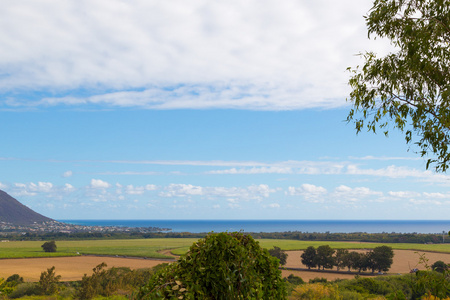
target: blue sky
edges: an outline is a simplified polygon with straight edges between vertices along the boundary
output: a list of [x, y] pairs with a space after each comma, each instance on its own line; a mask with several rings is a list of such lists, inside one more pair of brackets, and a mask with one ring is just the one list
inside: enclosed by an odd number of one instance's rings
[[92, 0], [88, 1], [7, 1], [0, 12], [2, 45], [0, 51], [0, 188], [38, 212], [56, 219], [446, 219], [450, 203], [449, 176], [425, 170], [425, 161], [406, 145], [401, 134], [392, 131], [389, 138], [369, 133], [355, 134], [354, 126], [345, 122], [349, 108], [346, 68], [362, 63], [356, 54], [365, 49], [387, 54], [390, 45], [384, 40], [368, 40], [363, 17], [371, 7], [371, 1], [352, 0], [336, 1], [141, 1]]

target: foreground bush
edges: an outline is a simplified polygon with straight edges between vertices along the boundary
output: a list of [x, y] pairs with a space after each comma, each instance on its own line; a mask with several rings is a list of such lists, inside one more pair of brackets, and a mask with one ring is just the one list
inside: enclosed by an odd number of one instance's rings
[[143, 285], [148, 282], [149, 278], [153, 274], [153, 270], [147, 269], [131, 270], [130, 268], [124, 267], [105, 269], [108, 266], [104, 263], [101, 263], [94, 268], [91, 276], [84, 275], [77, 290], [76, 298], [82, 300], [97, 299], [103, 299], [100, 297], [107, 297], [104, 299], [113, 299], [113, 297], [120, 298], [125, 296], [115, 295], [120, 292], [124, 294], [131, 294], [132, 290]]
[[171, 264], [159, 271], [151, 278], [148, 284], [141, 289], [138, 299], [276, 299], [286, 299], [285, 284], [281, 277], [278, 260], [270, 255], [266, 249], [262, 249], [259, 245], [251, 236], [240, 233], [219, 233], [217, 234], [209, 234], [204, 238], [193, 244], [187, 254], [180, 258], [178, 262]]
[[308, 284], [302, 285], [294, 289], [292, 293], [293, 299], [300, 299], [311, 300], [322, 299], [337, 300], [341, 300], [342, 298], [338, 290], [335, 286], [330, 286], [319, 283], [312, 283]]
[[27, 282], [26, 283], [22, 283], [17, 285], [17, 286], [9, 295], [9, 297], [13, 299], [20, 298], [25, 297], [23, 296], [39, 295], [42, 293], [40, 287], [37, 283]]

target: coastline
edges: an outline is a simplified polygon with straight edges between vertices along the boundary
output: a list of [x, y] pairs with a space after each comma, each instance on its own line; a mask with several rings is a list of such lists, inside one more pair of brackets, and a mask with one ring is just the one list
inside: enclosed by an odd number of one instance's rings
[[372, 233], [403, 233], [438, 234], [447, 233], [450, 229], [450, 220], [60, 220], [58, 221], [76, 225], [95, 226], [104, 226], [136, 228], [139, 227], [146, 228], [151, 227], [163, 229], [167, 232], [182, 233], [180, 232], [200, 233], [229, 231], [227, 232], [239, 231], [259, 233], [260, 232], [285, 232], [334, 233], [353, 233], [357, 232]]

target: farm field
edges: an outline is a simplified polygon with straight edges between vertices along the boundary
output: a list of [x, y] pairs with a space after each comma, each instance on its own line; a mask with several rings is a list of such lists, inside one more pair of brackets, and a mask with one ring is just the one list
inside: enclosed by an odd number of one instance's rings
[[[394, 260], [388, 274], [402, 274], [409, 273], [411, 269], [416, 268], [420, 270], [426, 270], [425, 266], [419, 263], [420, 254], [425, 254], [425, 256], [428, 260], [428, 264], [430, 265], [439, 260], [449, 263], [450, 261], [450, 253], [443, 253], [429, 252], [410, 250], [394, 250]], [[304, 271], [283, 270], [282, 272], [284, 277], [287, 277], [290, 273], [300, 277], [306, 281], [318, 277], [328, 278], [328, 280], [343, 279], [349, 279], [354, 278], [355, 274], [342, 274], [328, 273]], [[288, 255], [286, 267], [293, 268], [307, 268], [301, 263], [300, 256], [304, 251], [287, 251]]]
[[41, 272], [45, 271], [55, 265], [55, 273], [62, 276], [61, 281], [74, 281], [81, 280], [84, 274], [91, 275], [93, 268], [103, 262], [107, 264], [107, 268], [116, 267], [128, 267], [132, 269], [151, 268], [159, 264], [169, 262], [164, 260], [144, 259], [134, 259], [110, 257], [88, 256], [79, 256], [75, 257], [58, 257], [36, 258], [14, 259], [4, 259], [0, 260], [0, 278], [7, 278], [14, 274], [19, 274], [23, 277], [25, 281], [31, 281], [35, 282], [39, 280]]
[[[316, 247], [323, 245], [329, 245], [332, 249], [337, 249], [341, 248], [346, 249], [371, 249], [378, 246], [387, 245], [394, 249], [403, 250], [413, 250], [431, 252], [435, 252], [450, 253], [450, 244], [423, 244], [401, 243], [378, 243], [358, 242], [312, 241], [285, 240], [281, 239], [258, 239], [261, 247], [269, 249], [275, 246], [279, 247], [283, 250], [288, 251], [299, 250], [303, 250], [310, 246]], [[176, 255], [181, 255], [187, 252], [190, 246], [191, 245], [174, 249], [171, 252]]]
[[41, 246], [45, 241], [22, 241], [0, 242], [0, 258], [19, 258], [46, 257], [77, 256], [81, 254], [100, 255], [144, 257], [159, 258], [172, 258], [159, 252], [165, 249], [175, 249], [181, 247], [185, 247], [189, 248], [191, 244], [199, 239], [194, 238], [178, 239], [172, 239], [144, 239], [98, 240], [66, 241], [56, 241], [57, 248], [57, 252], [49, 253], [43, 251]]
[[[44, 252], [41, 247], [44, 241], [22, 241], [0, 242], [0, 258], [18, 258], [76, 256], [81, 254], [140, 257], [156, 258], [159, 259], [171, 257], [163, 252], [169, 248], [174, 255], [181, 255], [186, 253], [190, 246], [199, 239], [195, 238], [160, 238], [158, 239], [144, 239], [94, 240], [72, 241], [57, 241], [57, 252], [51, 253]], [[284, 250], [303, 250], [310, 246], [330, 245], [334, 249], [340, 248], [353, 249], [370, 249], [382, 245], [388, 245], [397, 250], [414, 250], [432, 252], [450, 253], [450, 244], [404, 244], [400, 243], [392, 244], [370, 243], [319, 241], [309, 241], [266, 239], [259, 240], [259, 242], [262, 247], [270, 249], [274, 246], [277, 246]]]
[[[67, 281], [80, 280], [84, 274], [92, 275], [92, 269], [100, 263], [105, 262], [110, 267], [128, 267], [132, 269], [145, 268], [150, 268], [162, 263], [167, 263], [168, 261], [153, 259], [120, 258], [114, 257], [83, 256], [75, 257], [60, 257], [38, 258], [14, 259], [4, 259], [0, 260], [0, 278], [6, 278], [13, 274], [19, 274], [27, 281], [38, 281], [41, 272], [53, 266], [57, 275], [61, 275], [63, 281]], [[394, 250], [395, 254], [394, 261], [389, 274], [408, 273], [410, 269], [415, 268], [424, 269], [424, 266], [418, 265], [419, 259], [419, 254], [411, 250]], [[329, 280], [354, 278], [355, 274], [341, 274], [311, 271], [302, 271], [282, 270], [283, 277], [286, 277], [292, 274], [299, 276], [306, 281], [317, 277], [322, 278], [326, 278]], [[287, 251], [288, 255], [287, 263], [285, 267], [290, 268], [306, 268], [301, 264], [300, 257], [303, 251]], [[450, 253], [431, 253], [427, 252], [426, 256], [431, 264], [439, 259], [445, 262], [450, 262]]]

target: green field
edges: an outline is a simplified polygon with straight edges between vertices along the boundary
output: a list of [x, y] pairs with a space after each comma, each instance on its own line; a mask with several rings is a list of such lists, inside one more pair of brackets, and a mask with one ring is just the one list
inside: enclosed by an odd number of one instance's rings
[[45, 242], [41, 241], [22, 241], [0, 242], [0, 258], [14, 258], [39, 257], [75, 256], [81, 254], [113, 255], [159, 258], [170, 258], [157, 252], [165, 249], [175, 249], [181, 247], [189, 247], [193, 242], [199, 240], [195, 238], [178, 239], [173, 238], [171, 239], [138, 239], [100, 240], [66, 241], [56, 241], [57, 248], [57, 252], [53, 253], [47, 253], [42, 250], [41, 245]]
[[[60, 241], [56, 241], [58, 249], [56, 253], [47, 253], [42, 250], [41, 245], [45, 242], [41, 241], [22, 241], [0, 242], [0, 258], [52, 257], [61, 256], [74, 256], [82, 254], [142, 257], [157, 258], [169, 258], [157, 251], [171, 249], [173, 254], [180, 255], [186, 253], [190, 246], [199, 239], [193, 238], [165, 238], [163, 239], [130, 239], [108, 240]], [[267, 248], [271, 248], [277, 246], [284, 250], [301, 250], [305, 249], [309, 246], [317, 247], [321, 245], [329, 245], [333, 248], [360, 249], [370, 249], [382, 245], [388, 245], [395, 249], [428, 251], [450, 253], [450, 244], [416, 244], [396, 243], [392, 244], [370, 243], [341, 242], [321, 241], [305, 241], [291, 240], [269, 239], [260, 239], [259, 242], [262, 247]]]

